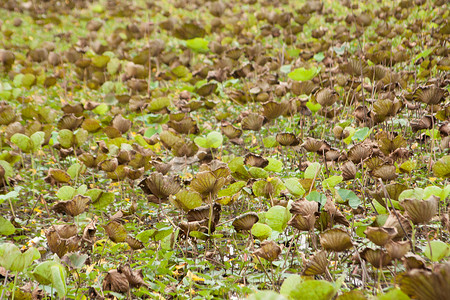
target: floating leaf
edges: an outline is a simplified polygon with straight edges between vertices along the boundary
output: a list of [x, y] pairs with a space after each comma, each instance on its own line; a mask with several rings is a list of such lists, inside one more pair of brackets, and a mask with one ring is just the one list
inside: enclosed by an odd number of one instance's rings
[[445, 178], [450, 177], [450, 155], [446, 155], [437, 161], [433, 166], [433, 171], [434, 175], [438, 177]]
[[246, 182], [242, 181], [238, 181], [230, 185], [226, 188], [219, 191], [218, 194], [219, 197], [228, 196], [232, 196], [238, 193], [246, 184]]
[[45, 261], [36, 266], [36, 267], [32, 273], [32, 277], [40, 283], [46, 285], [52, 285], [56, 290], [58, 294], [58, 297], [63, 298], [67, 292], [66, 279], [66, 272], [63, 266], [59, 263], [55, 261]]
[[194, 141], [199, 147], [206, 148], [217, 148], [222, 145], [223, 140], [223, 136], [220, 132], [212, 131], [206, 137], [195, 137]]
[[304, 189], [297, 178], [289, 178], [285, 180], [284, 183], [286, 187], [292, 195], [299, 197], [303, 196], [305, 194], [305, 190]]
[[284, 230], [287, 226], [287, 224], [290, 219], [292, 215], [286, 207], [280, 206], [276, 205], [278, 206], [271, 207], [265, 214], [265, 223], [270, 226], [273, 230], [280, 232], [283, 232]]
[[34, 144], [32, 140], [27, 136], [25, 134], [17, 133], [11, 137], [11, 142], [18, 146], [19, 149], [24, 152], [27, 153], [31, 152], [34, 148]]
[[312, 191], [312, 192], [308, 194], [305, 198], [309, 201], [313, 201], [319, 203], [323, 207], [325, 204], [327, 200], [326, 196], [323, 194], [316, 191]]
[[332, 176], [322, 181], [322, 186], [326, 189], [330, 189], [330, 190], [334, 188], [335, 186], [343, 181], [343, 177], [339, 175], [337, 176]]
[[259, 239], [260, 240], [264, 240], [271, 236], [272, 232], [272, 231], [271, 227], [265, 224], [261, 223], [255, 223], [252, 228], [251, 231], [252, 235]]
[[348, 201], [349, 206], [354, 209], [359, 208], [357, 207], [361, 204], [361, 200], [360, 199], [353, 191], [345, 189], [338, 189], [337, 192], [343, 201], [346, 202]]
[[203, 38], [193, 38], [195, 39], [186, 40], [186, 46], [191, 49], [198, 52], [205, 53], [209, 51], [209, 50], [208, 46], [209, 42]]
[[424, 253], [427, 258], [434, 262], [437, 262], [450, 255], [450, 245], [441, 241], [437, 240], [430, 242], [428, 246], [426, 244]]
[[3, 235], [10, 235], [14, 233], [15, 232], [15, 228], [10, 221], [1, 216], [0, 217], [0, 234]]
[[310, 164], [305, 171], [304, 176], [305, 179], [312, 179], [316, 178], [317, 180], [317, 176], [318, 176], [321, 169], [321, 167], [320, 163], [316, 162]]
[[298, 285], [296, 289], [293, 289], [290, 293], [290, 298], [298, 300], [308, 300], [312, 299], [319, 300], [331, 300], [336, 293], [334, 286], [330, 283], [326, 281], [322, 280], [307, 280]]
[[299, 68], [295, 69], [289, 73], [288, 72], [288, 77], [293, 80], [300, 81], [307, 81], [312, 79], [319, 73], [320, 69], [321, 68], [317, 68], [313, 67], [309, 69], [306, 69], [302, 67], [303, 68]]
[[267, 158], [268, 162], [269, 162], [267, 166], [263, 168], [265, 169], [265, 170], [273, 172], [281, 172], [283, 169], [283, 164], [281, 161], [274, 158], [269, 158], [271, 157]]

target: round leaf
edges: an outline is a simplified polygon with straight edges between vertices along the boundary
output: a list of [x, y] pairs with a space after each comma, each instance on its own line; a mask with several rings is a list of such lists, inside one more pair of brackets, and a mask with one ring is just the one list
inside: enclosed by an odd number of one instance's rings
[[302, 67], [303, 68], [299, 68], [295, 69], [289, 73], [288, 72], [288, 77], [293, 80], [300, 81], [307, 81], [312, 79], [317, 75], [320, 70], [320, 68], [317, 68], [313, 67], [309, 69], [306, 69]]

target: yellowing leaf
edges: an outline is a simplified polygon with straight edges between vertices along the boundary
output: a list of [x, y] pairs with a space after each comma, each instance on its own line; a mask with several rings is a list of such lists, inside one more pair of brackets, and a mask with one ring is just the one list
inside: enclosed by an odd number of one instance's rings
[[189, 272], [188, 270], [187, 275], [189, 279], [189, 280], [194, 281], [198, 281], [202, 282], [206, 280], [205, 279], [198, 276], [190, 271]]

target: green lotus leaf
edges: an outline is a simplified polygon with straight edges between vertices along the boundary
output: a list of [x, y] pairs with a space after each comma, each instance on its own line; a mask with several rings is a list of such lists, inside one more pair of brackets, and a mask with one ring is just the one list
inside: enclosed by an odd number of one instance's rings
[[304, 195], [305, 194], [305, 190], [304, 189], [297, 178], [289, 178], [284, 181], [284, 184], [291, 194], [297, 197], [300, 197]]
[[435, 176], [442, 178], [446, 178], [450, 177], [450, 155], [446, 155], [440, 159], [433, 165], [432, 169]]
[[307, 81], [312, 79], [319, 73], [320, 69], [320, 68], [313, 67], [309, 69], [306, 69], [302, 67], [300, 68], [294, 69], [294, 70], [289, 73], [288, 72], [288, 77], [293, 80], [300, 81]]
[[265, 224], [259, 223], [255, 223], [252, 228], [251, 231], [252, 235], [259, 239], [260, 240], [264, 240], [271, 236], [272, 232], [272, 228], [269, 226]]
[[25, 134], [19, 133], [15, 133], [11, 138], [11, 142], [18, 146], [19, 149], [24, 152], [27, 153], [31, 152], [34, 148], [34, 144], [32, 140], [27, 136]]

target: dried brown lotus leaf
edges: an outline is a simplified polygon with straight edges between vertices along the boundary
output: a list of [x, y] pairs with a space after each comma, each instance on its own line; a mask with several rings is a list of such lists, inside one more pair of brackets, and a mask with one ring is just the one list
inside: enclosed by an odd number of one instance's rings
[[306, 151], [311, 152], [316, 152], [320, 150], [324, 143], [323, 141], [318, 140], [314, 138], [308, 137], [301, 145]]
[[339, 140], [343, 138], [343, 129], [344, 131], [343, 127], [342, 127], [338, 125], [337, 124], [334, 128], [333, 126], [333, 133], [337, 140], [338, 138]]
[[144, 244], [140, 241], [133, 237], [129, 236], [127, 236], [125, 242], [129, 245], [132, 250], [138, 250], [144, 248]]
[[71, 179], [70, 175], [66, 172], [63, 170], [51, 168], [48, 171], [48, 176], [49, 176], [57, 183], [68, 183]]
[[127, 167], [127, 172], [126, 170], [127, 177], [131, 180], [136, 180], [142, 177], [145, 171], [145, 169], [146, 168], [142, 167], [138, 169], [134, 169]]
[[85, 152], [86, 153], [82, 153], [78, 158], [86, 167], [92, 168], [97, 166], [95, 159], [95, 158], [92, 154]]
[[118, 114], [120, 115], [115, 116], [112, 122], [112, 126], [118, 130], [119, 130], [121, 134], [125, 133], [131, 128], [132, 124], [133, 123], [129, 120], [122, 117], [122, 115]]
[[357, 77], [363, 76], [367, 76], [369, 75], [371, 70], [367, 63], [364, 61], [359, 60], [355, 59], [350, 59], [348, 62], [341, 65], [339, 67], [342, 71], [349, 75]]
[[111, 126], [107, 126], [103, 128], [103, 132], [106, 134], [109, 139], [112, 139], [117, 138], [122, 136], [121, 132], [116, 128]]
[[14, 123], [10, 123], [5, 130], [5, 138], [9, 140], [14, 134], [19, 133], [25, 134], [25, 127], [19, 122], [12, 122]]
[[341, 155], [340, 151], [334, 148], [332, 148], [325, 152], [325, 160], [328, 161], [337, 161]]
[[330, 251], [341, 252], [353, 247], [350, 235], [346, 231], [342, 229], [337, 228], [333, 228], [327, 230], [320, 234], [320, 242], [324, 249]]
[[177, 157], [191, 157], [195, 155], [198, 151], [198, 146], [192, 141], [179, 141], [172, 146], [172, 153]]
[[355, 164], [351, 161], [346, 161], [341, 167], [342, 175], [344, 180], [350, 180], [355, 178], [357, 170]]
[[201, 194], [203, 198], [213, 195], [217, 194], [218, 191], [225, 185], [226, 179], [221, 177], [217, 177], [213, 172], [209, 171], [203, 171], [198, 173], [197, 173], [195, 178], [191, 181], [190, 188], [196, 191]]
[[319, 251], [318, 253], [314, 255], [314, 256], [310, 261], [306, 263], [304, 271], [303, 270], [302, 275], [307, 276], [311, 276], [320, 275], [324, 273], [325, 273], [327, 267], [329, 262], [326, 253], [326, 251]]
[[440, 131], [441, 136], [446, 137], [450, 135], [450, 122], [444, 122], [439, 128], [439, 133]]
[[96, 225], [97, 221], [94, 217], [93, 221], [92, 219], [89, 224], [87, 224], [83, 230], [82, 238], [83, 242], [85, 242], [89, 244], [87, 245], [92, 245], [95, 241], [95, 234], [97, 230], [97, 229]]
[[425, 116], [424, 116], [420, 119], [414, 119], [410, 121], [410, 125], [413, 132], [415, 132], [426, 129], [431, 129], [436, 122], [437, 122], [435, 118], [433, 116], [427, 115]]
[[239, 138], [242, 134], [242, 130], [238, 128], [237, 128], [231, 124], [223, 124], [221, 127], [222, 133], [230, 139], [232, 139]]
[[249, 153], [245, 155], [244, 160], [244, 164], [255, 167], [261, 168], [265, 168], [269, 163], [269, 161], [265, 158], [259, 155], [251, 153]]
[[77, 117], [72, 113], [63, 115], [59, 120], [57, 126], [59, 130], [66, 129], [73, 131], [80, 127], [84, 120], [84, 116]]
[[129, 163], [133, 155], [132, 151], [128, 150], [121, 149], [117, 154], [118, 163], [121, 164], [125, 164]]
[[401, 241], [397, 242], [393, 241], [391, 241], [385, 245], [385, 247], [388, 253], [391, 257], [393, 259], [400, 259], [407, 253], [408, 253], [411, 248], [411, 243], [408, 241]]
[[114, 158], [110, 159], [104, 160], [98, 164], [98, 166], [102, 171], [107, 172], [113, 172], [117, 169], [118, 165], [118, 160], [117, 158]]
[[53, 207], [53, 209], [56, 213], [60, 213], [69, 215], [73, 217], [79, 215], [87, 210], [91, 202], [91, 198], [86, 196], [78, 195], [76, 195], [72, 200], [64, 201], [60, 201], [56, 203]]
[[380, 65], [376, 65], [371, 67], [370, 78], [372, 78], [377, 81], [381, 80], [387, 76], [389, 71], [385, 66]]
[[164, 200], [168, 198], [168, 196], [173, 195], [180, 191], [181, 187], [179, 183], [173, 178], [164, 175], [158, 172], [153, 172], [148, 176], [141, 181], [138, 186], [142, 188], [143, 191], [147, 194], [152, 194], [158, 198]]
[[110, 291], [118, 293], [126, 293], [129, 291], [130, 287], [129, 282], [125, 274], [121, 273], [118, 270], [114, 269], [109, 271], [103, 280], [102, 287], [104, 291]]
[[427, 223], [436, 215], [438, 208], [439, 201], [439, 197], [433, 195], [426, 200], [410, 199], [405, 199], [399, 203], [404, 207], [408, 218], [415, 224], [422, 224]]
[[277, 259], [281, 252], [281, 248], [278, 244], [271, 240], [270, 241], [266, 240], [261, 243], [261, 247], [254, 252], [254, 256], [255, 255], [271, 262]]
[[126, 276], [127, 279], [131, 288], [138, 288], [142, 286], [147, 286], [147, 285], [144, 281], [143, 276], [142, 269], [138, 270], [139, 271], [133, 270], [132, 270], [128, 263], [127, 265], [122, 265], [118, 267], [118, 271]]
[[199, 131], [196, 123], [193, 119], [192, 117], [186, 117], [178, 121], [174, 120], [169, 121], [168, 123], [169, 127], [173, 128], [175, 131], [181, 134], [195, 134]]
[[[209, 205], [204, 205], [190, 210], [187, 215], [187, 219], [189, 222], [196, 221], [203, 221], [201, 220], [209, 219], [210, 215], [210, 210], [211, 206]], [[221, 209], [221, 205], [217, 203], [214, 203], [213, 208], [213, 222], [217, 222], [219, 220], [220, 216]]]
[[13, 107], [8, 104], [6, 104], [0, 103], [0, 125], [7, 125], [15, 121], [17, 117]]
[[304, 199], [303, 200], [299, 200], [293, 203], [292, 204], [290, 211], [293, 214], [300, 214], [305, 216], [307, 215], [316, 213], [319, 209], [318, 202], [313, 201], [309, 201]]
[[74, 225], [70, 225], [67, 224], [63, 225], [54, 225], [44, 231], [47, 239], [47, 243], [49, 247], [52, 252], [57, 254], [61, 259], [66, 253], [71, 252], [78, 250], [81, 238], [77, 234], [77, 227]]
[[241, 56], [243, 54], [243, 50], [244, 49], [235, 47], [236, 48], [229, 49], [225, 51], [225, 56], [234, 60], [238, 60]]
[[176, 27], [173, 32], [175, 37], [181, 39], [186, 40], [195, 38], [199, 37], [203, 37], [206, 33], [205, 29], [204, 29], [199, 25], [193, 22], [186, 22], [188, 23], [181, 24]]
[[82, 128], [91, 133], [94, 133], [98, 131], [102, 128], [99, 121], [95, 119], [94, 119], [89, 118], [84, 120], [81, 126]]
[[392, 260], [390, 256], [385, 250], [379, 249], [374, 250], [370, 248], [365, 248], [360, 254], [363, 259], [367, 261], [373, 266], [376, 268], [382, 268], [390, 264], [391, 260]]
[[397, 177], [395, 165], [385, 164], [379, 167], [378, 167], [371, 172], [371, 174], [373, 177], [380, 178], [384, 181], [392, 180], [396, 178]]
[[15, 55], [13, 51], [8, 50], [0, 49], [0, 62], [5, 66], [10, 66], [14, 63], [15, 59]]
[[402, 259], [404, 265], [407, 270], [418, 269], [423, 269], [427, 270], [429, 268], [427, 268], [425, 259], [420, 256], [416, 254], [411, 254], [406, 253]]
[[381, 166], [385, 163], [385, 160], [379, 156], [375, 156], [369, 158], [364, 161], [365, 166], [370, 170], [373, 170]]
[[316, 221], [316, 217], [314, 213], [309, 213], [311, 214], [294, 214], [292, 218], [289, 220], [288, 225], [292, 226], [298, 230], [301, 231], [310, 231], [314, 229], [315, 221]]
[[348, 159], [355, 163], [356, 164], [358, 164], [372, 154], [372, 148], [371, 148], [367, 145], [362, 144], [358, 144], [350, 148], [350, 149], [347, 154]]
[[57, 254], [59, 258], [61, 258], [66, 254], [70, 252], [74, 252], [78, 250], [80, 246], [80, 243], [81, 239], [79, 236], [75, 236], [67, 239], [59, 239], [54, 237], [55, 233], [50, 233], [47, 235], [47, 239], [49, 247], [52, 252]]
[[152, 160], [152, 165], [155, 167], [156, 171], [163, 174], [164, 175], [168, 173], [172, 166], [172, 165], [168, 163], [165, 163], [155, 160], [153, 162]]
[[293, 94], [298, 96], [301, 95], [309, 95], [315, 92], [319, 87], [312, 81], [305, 81], [301, 82], [297, 81], [293, 81], [291, 85], [291, 90], [293, 93]]
[[342, 213], [342, 212], [338, 210], [331, 198], [327, 198], [327, 200], [320, 214], [318, 222], [316, 225], [317, 228], [320, 229], [320, 227], [325, 228], [330, 228], [335, 224], [340, 224], [348, 227], [350, 224], [349, 222]]
[[247, 130], [258, 131], [260, 130], [263, 124], [264, 120], [264, 116], [261, 115], [256, 113], [250, 113], [250, 114], [242, 119], [241, 124], [243, 130]]
[[268, 101], [268, 102], [263, 103], [263, 114], [267, 119], [272, 120], [277, 118], [285, 113], [288, 108], [288, 104], [289, 103], [285, 102]]
[[208, 230], [208, 220], [205, 219], [201, 221], [194, 221], [186, 222], [184, 221], [180, 222], [179, 226], [181, 230], [185, 233], [186, 236], [188, 236], [190, 232], [195, 231], [204, 232], [205, 234]]
[[379, 246], [383, 246], [390, 242], [397, 234], [398, 232], [396, 228], [394, 227], [373, 227], [369, 226], [364, 232], [364, 233], [370, 241]]
[[413, 99], [424, 103], [430, 105], [438, 104], [445, 99], [448, 95], [448, 91], [445, 90], [445, 89], [430, 85], [428, 86], [419, 87], [414, 91], [413, 95]]
[[391, 100], [385, 99], [378, 99], [373, 105], [373, 111], [376, 115], [377, 116], [376, 121], [379, 122], [383, 121], [389, 114], [393, 106], [393, 102]]
[[436, 266], [433, 272], [425, 270], [415, 269], [409, 271], [398, 275], [396, 279], [399, 283], [401, 290], [414, 299], [428, 300], [441, 299], [447, 299], [450, 294], [450, 263], [448, 262], [443, 264]]
[[61, 225], [53, 225], [47, 230], [57, 232], [60, 238], [65, 239], [67, 239], [76, 235], [78, 231], [78, 229], [76, 225], [72, 224], [65, 224]]
[[336, 91], [329, 88], [325, 88], [316, 92], [315, 97], [317, 102], [324, 107], [332, 106], [334, 103], [338, 101], [339, 97], [339, 96]]
[[171, 132], [166, 130], [163, 130], [159, 135], [160, 140], [165, 147], [169, 149], [171, 149], [176, 142], [182, 141], [182, 138]]
[[123, 180], [128, 176], [128, 172], [129, 168], [124, 165], [118, 165], [118, 166], [115, 170], [110, 172], [106, 172], [106, 177], [112, 180], [116, 181]]
[[84, 109], [83, 105], [81, 103], [69, 104], [71, 103], [67, 103], [63, 105], [61, 109], [65, 114], [73, 114], [77, 116], [79, 116], [83, 113]]
[[277, 133], [276, 138], [277, 141], [280, 145], [285, 146], [297, 146], [299, 143], [299, 141], [296, 136], [292, 133]]
[[196, 93], [202, 97], [205, 97], [210, 95], [215, 92], [217, 88], [217, 84], [213, 82], [209, 82], [211, 83], [207, 83], [201, 86], [197, 89], [196, 88]]
[[352, 115], [356, 117], [359, 122], [367, 122], [369, 118], [369, 108], [368, 110], [367, 106], [358, 106], [354, 111]]
[[235, 229], [237, 231], [250, 231], [254, 224], [258, 222], [259, 220], [258, 214], [253, 212], [249, 212], [237, 217], [233, 222], [232, 225]]
[[[397, 201], [399, 196], [404, 190], [409, 189], [406, 185], [398, 183], [390, 183], [385, 186], [385, 188], [388, 193], [390, 199]], [[369, 192], [371, 196], [381, 204], [384, 206], [386, 205], [385, 201], [382, 199], [385, 198], [384, 190], [381, 188], [377, 190]]]
[[377, 135], [377, 140], [380, 150], [386, 155], [388, 155], [394, 151], [399, 148], [404, 148], [408, 145], [406, 141], [403, 137], [399, 135], [392, 139], [390, 139], [389, 135], [385, 134], [381, 134], [383, 135]]
[[127, 233], [125, 227], [120, 223], [116, 221], [110, 221], [108, 224], [103, 226], [108, 236], [113, 242], [118, 243], [125, 242], [127, 238]]
[[409, 220], [402, 215], [398, 213], [397, 214], [391, 213], [386, 220], [385, 224], [382, 226], [387, 227], [395, 227], [397, 230], [397, 235], [395, 238], [397, 239], [401, 238], [405, 236], [405, 230], [407, 235], [408, 234], [410, 233], [412, 229]]

